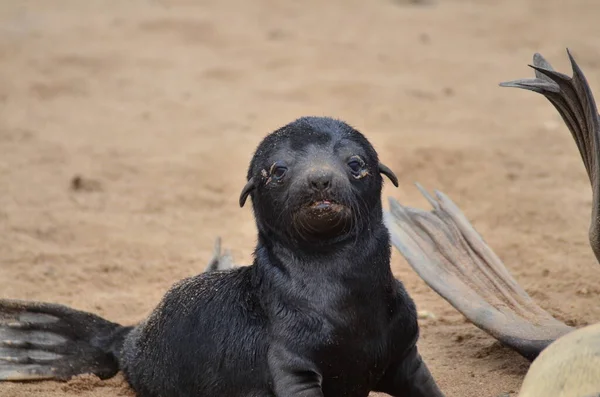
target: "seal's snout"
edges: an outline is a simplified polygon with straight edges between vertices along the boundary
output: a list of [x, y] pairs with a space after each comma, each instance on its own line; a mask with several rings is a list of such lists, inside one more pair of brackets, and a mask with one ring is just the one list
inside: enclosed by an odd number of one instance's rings
[[320, 169], [309, 172], [307, 177], [308, 185], [313, 191], [321, 193], [330, 190], [332, 184], [333, 174], [331, 170], [325, 169]]

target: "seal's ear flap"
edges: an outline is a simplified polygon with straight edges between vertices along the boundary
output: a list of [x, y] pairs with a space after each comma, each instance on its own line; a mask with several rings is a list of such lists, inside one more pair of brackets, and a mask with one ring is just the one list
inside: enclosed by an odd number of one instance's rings
[[247, 183], [242, 190], [241, 195], [240, 193], [239, 203], [240, 207], [243, 207], [249, 194], [255, 189], [254, 180], [254, 178], [250, 178]]
[[384, 175], [385, 175], [391, 180], [395, 187], [399, 187], [398, 179], [391, 169], [387, 167], [387, 166], [380, 162], [378, 165], [379, 172]]

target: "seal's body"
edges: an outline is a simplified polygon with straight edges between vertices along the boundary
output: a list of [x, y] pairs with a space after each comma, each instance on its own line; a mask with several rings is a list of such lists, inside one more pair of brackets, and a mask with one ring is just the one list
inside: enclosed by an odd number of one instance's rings
[[[126, 339], [123, 351], [122, 364], [129, 383], [144, 396], [187, 395], [193, 390], [201, 390], [200, 395], [254, 396], [283, 395], [316, 395], [321, 387], [325, 396], [367, 396], [369, 391], [377, 388], [380, 380], [390, 366], [398, 365], [414, 345], [417, 337], [417, 327], [414, 305], [400, 284], [391, 277], [385, 251], [377, 253], [378, 245], [367, 247], [352, 260], [341, 261], [336, 258], [324, 258], [319, 262], [301, 263], [290, 253], [284, 266], [293, 269], [291, 275], [280, 269], [281, 257], [271, 260], [272, 253], [264, 246], [259, 246], [254, 265], [225, 272], [206, 273], [183, 281], [166, 294], [164, 300], [144, 324], [140, 324]], [[385, 231], [379, 231], [381, 240], [386, 242]], [[348, 250], [348, 256], [358, 253], [354, 250]]]
[[[248, 172], [248, 183], [241, 193], [240, 206], [251, 196], [258, 230], [258, 240], [252, 265], [223, 271], [206, 272], [176, 284], [147, 319], [134, 327], [123, 327], [92, 315], [56, 305], [0, 301], [0, 313], [18, 346], [13, 350], [33, 352], [32, 345], [23, 343], [26, 336], [17, 332], [25, 327], [43, 329], [44, 339], [61, 348], [52, 350], [52, 359], [38, 363], [37, 371], [12, 366], [12, 376], [0, 376], [4, 379], [65, 378], [78, 373], [91, 372], [107, 378], [121, 368], [132, 388], [142, 397], [175, 396], [329, 396], [366, 397], [370, 391], [381, 391], [394, 396], [417, 397], [438, 397], [442, 395], [417, 351], [418, 328], [415, 305], [400, 282], [394, 279], [390, 267], [390, 238], [382, 219], [381, 193], [383, 172], [397, 184], [394, 174], [379, 161], [376, 153], [365, 137], [345, 123], [327, 118], [301, 118], [267, 136], [256, 150]], [[37, 346], [38, 353], [50, 354], [48, 347]]]

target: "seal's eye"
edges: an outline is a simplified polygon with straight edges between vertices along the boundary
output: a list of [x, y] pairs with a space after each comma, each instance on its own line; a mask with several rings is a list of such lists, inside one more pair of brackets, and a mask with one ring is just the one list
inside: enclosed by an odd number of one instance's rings
[[281, 180], [285, 175], [287, 171], [287, 167], [280, 163], [274, 163], [272, 167], [271, 168], [271, 177], [275, 180]]
[[364, 162], [360, 157], [356, 156], [352, 156], [349, 160], [348, 162], [348, 166], [354, 176], [359, 176], [364, 166]]

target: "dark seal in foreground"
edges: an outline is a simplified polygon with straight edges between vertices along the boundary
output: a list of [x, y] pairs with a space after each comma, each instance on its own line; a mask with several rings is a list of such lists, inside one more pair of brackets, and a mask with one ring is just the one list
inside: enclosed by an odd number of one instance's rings
[[405, 397], [443, 397], [417, 350], [418, 328], [415, 306], [402, 284], [393, 277], [390, 267], [390, 237], [382, 219], [382, 172], [397, 184], [394, 174], [378, 160], [378, 155], [364, 136], [345, 123], [327, 118], [301, 118], [268, 135], [257, 149], [249, 167], [248, 182], [239, 198], [241, 206], [251, 196], [259, 236], [252, 266], [206, 272], [177, 283], [146, 320], [134, 327], [126, 327], [59, 305], [0, 300], [1, 380], [66, 379], [73, 375], [90, 372], [107, 379], [121, 369], [132, 388], [142, 397], [175, 396], [241, 396], [366, 397], [372, 390]]

